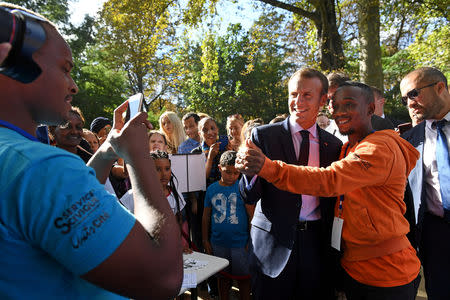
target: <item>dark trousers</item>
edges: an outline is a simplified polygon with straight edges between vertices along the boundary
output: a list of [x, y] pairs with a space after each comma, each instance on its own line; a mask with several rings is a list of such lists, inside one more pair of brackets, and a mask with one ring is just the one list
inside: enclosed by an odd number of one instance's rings
[[446, 300], [450, 299], [450, 224], [442, 218], [436, 216], [425, 212], [422, 226], [420, 246], [419, 250], [424, 270], [425, 286], [427, 294], [429, 300]]
[[[189, 193], [183, 193], [183, 196], [186, 202], [186, 216], [190, 231], [190, 237], [193, 244], [193, 250], [201, 252], [203, 251], [202, 238], [202, 230], [201, 226], [202, 222], [203, 206], [204, 197], [203, 196], [203, 192], [191, 192]], [[192, 207], [193, 205], [197, 207], [197, 212], [194, 214], [192, 211]], [[191, 203], [195, 200], [195, 204]]]
[[345, 291], [347, 300], [415, 300], [417, 291], [420, 281], [420, 275], [415, 279], [411, 282], [405, 285], [393, 287], [379, 287], [371, 286], [360, 283], [352, 278], [346, 273], [344, 271], [344, 279]]
[[250, 258], [252, 281], [252, 287], [253, 299], [257, 300], [264, 299], [272, 300], [275, 299], [312, 299], [332, 299], [333, 291], [330, 286], [331, 282], [326, 279], [326, 261], [324, 254], [323, 240], [321, 234], [321, 221], [316, 221], [314, 226], [308, 226], [306, 230], [297, 229], [295, 242], [290, 256], [286, 266], [277, 278], [272, 278], [263, 274], [255, 264], [255, 258], [252, 254]]

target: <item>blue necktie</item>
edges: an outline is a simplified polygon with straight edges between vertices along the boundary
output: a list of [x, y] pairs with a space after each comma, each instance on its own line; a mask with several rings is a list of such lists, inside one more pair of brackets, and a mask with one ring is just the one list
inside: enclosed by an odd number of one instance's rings
[[444, 209], [444, 218], [448, 221], [450, 221], [450, 166], [449, 151], [448, 146], [447, 139], [443, 131], [443, 127], [444, 127], [447, 121], [445, 119], [435, 122], [437, 131], [436, 150], [436, 159], [438, 171], [438, 177], [440, 185], [440, 189], [443, 207]]

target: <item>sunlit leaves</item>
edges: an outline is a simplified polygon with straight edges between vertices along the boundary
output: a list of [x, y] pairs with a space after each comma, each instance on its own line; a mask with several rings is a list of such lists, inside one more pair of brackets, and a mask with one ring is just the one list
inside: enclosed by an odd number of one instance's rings
[[210, 32], [205, 38], [202, 43], [202, 52], [201, 61], [203, 64], [202, 74], [201, 78], [201, 82], [211, 85], [219, 79], [218, 72], [219, 67], [218, 63], [218, 59], [216, 50], [215, 37]]
[[[229, 26], [226, 35], [220, 36], [208, 34], [199, 45], [193, 44], [183, 46], [183, 51], [180, 51], [178, 61], [189, 71], [184, 74], [179, 86], [181, 103], [191, 110], [205, 112], [216, 118], [221, 126], [228, 115], [235, 113], [241, 113], [245, 119], [261, 117], [268, 121], [278, 113], [283, 113], [287, 111], [285, 79], [293, 72], [293, 65], [285, 62], [286, 52], [284, 48], [276, 44], [280, 41], [271, 37], [263, 26], [256, 31], [268, 33], [257, 41], [251, 39], [252, 34], [244, 31], [239, 24]], [[205, 71], [204, 54], [205, 44], [214, 54], [214, 62], [218, 67], [213, 76], [210, 76], [208, 81], [203, 80]], [[247, 55], [250, 48], [255, 50], [251, 56]], [[253, 69], [247, 68], [250, 63]], [[279, 32], [273, 31], [273, 36]], [[251, 31], [255, 30], [255, 26]]]
[[158, 89], [158, 83], [161, 76], [161, 71], [167, 63], [168, 55], [173, 44], [175, 32], [170, 20], [170, 14], [169, 7], [173, 1], [158, 1], [110, 0], [105, 3], [100, 15], [101, 18], [98, 25], [99, 33], [99, 40], [111, 54], [110, 60], [117, 62], [119, 67], [126, 71], [131, 85], [135, 92], [149, 90], [153, 91]]
[[438, 68], [447, 74], [447, 78], [450, 78], [450, 24], [446, 25], [441, 27], [437, 27], [435, 30], [428, 34], [424, 35], [423, 31], [419, 31], [417, 40], [407, 48], [410, 54], [418, 66], [433, 66]]

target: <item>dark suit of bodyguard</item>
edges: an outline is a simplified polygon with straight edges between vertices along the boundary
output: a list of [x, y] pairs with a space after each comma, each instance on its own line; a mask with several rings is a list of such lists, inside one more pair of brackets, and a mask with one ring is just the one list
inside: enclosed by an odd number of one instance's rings
[[[301, 222], [299, 218], [302, 205], [301, 195], [291, 193], [279, 190], [263, 179], [257, 178], [242, 178], [240, 184], [241, 190], [244, 200], [248, 203], [257, 203], [251, 225], [251, 236], [250, 259], [252, 278], [252, 289], [254, 299], [329, 299], [334, 297], [332, 286], [337, 278], [332, 278], [335, 273], [336, 261], [330, 245], [335, 198], [319, 198], [320, 220]], [[255, 128], [252, 133], [252, 140], [270, 159], [281, 160], [290, 164], [298, 164], [299, 159], [296, 155], [289, 119], [299, 117], [304, 117], [304, 112], [312, 114], [313, 107], [301, 104], [297, 116], [290, 101], [291, 117], [282, 122]], [[316, 126], [319, 148], [319, 159], [320, 167], [327, 167], [334, 161], [338, 160], [342, 144], [340, 140]], [[324, 75], [311, 69], [297, 71], [298, 82], [302, 91], [306, 89], [306, 94], [299, 96], [307, 98], [307, 93], [311, 88], [311, 80], [315, 81], [321, 74], [326, 83], [325, 94], [327, 89], [327, 82]], [[294, 78], [294, 74], [290, 82], [289, 89], [291, 94], [291, 82]], [[315, 124], [316, 109], [313, 119]]]

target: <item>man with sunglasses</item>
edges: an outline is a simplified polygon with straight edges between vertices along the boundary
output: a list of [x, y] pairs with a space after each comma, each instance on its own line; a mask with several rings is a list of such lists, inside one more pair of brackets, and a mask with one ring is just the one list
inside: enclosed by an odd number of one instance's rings
[[[79, 91], [70, 74], [73, 64], [71, 50], [56, 28], [49, 21], [22, 8], [1, 2], [0, 8], [9, 18], [13, 12], [24, 16], [26, 22], [31, 22], [44, 32], [42, 43], [30, 56], [38, 70], [36, 78], [26, 83], [18, 81], [17, 72], [4, 72], [3, 64], [0, 70], [0, 160], [3, 164], [0, 173], [0, 299], [31, 299], [36, 298], [57, 299], [167, 299], [175, 297], [179, 292], [182, 279], [182, 257], [179, 227], [161, 188], [153, 161], [148, 154], [147, 130], [151, 127], [145, 113], [141, 113], [125, 124], [122, 115], [127, 107], [127, 101], [115, 110], [113, 130], [88, 164], [93, 168], [88, 168], [79, 157], [66, 151], [38, 142], [35, 135], [37, 124], [58, 125], [66, 118], [71, 108], [71, 99]], [[111, 194], [107, 193], [97, 178], [104, 182], [114, 161], [119, 156], [125, 159], [134, 189], [135, 217], [125, 210]], [[11, 49], [10, 45], [2, 43], [0, 47], [0, 66]]]
[[416, 225], [412, 230], [417, 230], [416, 239], [419, 250], [419, 254], [424, 268], [425, 284], [428, 299], [450, 299], [450, 261], [449, 257], [450, 249], [450, 168], [449, 164], [450, 114], [450, 95], [448, 90], [447, 79], [439, 70], [429, 67], [425, 67], [413, 71], [406, 75], [401, 82], [400, 86], [403, 104], [408, 106], [409, 112], [421, 123], [416, 126], [401, 136], [408, 141], [420, 152], [420, 158], [408, 178], [409, 183], [405, 196], [405, 202], [414, 203]]

